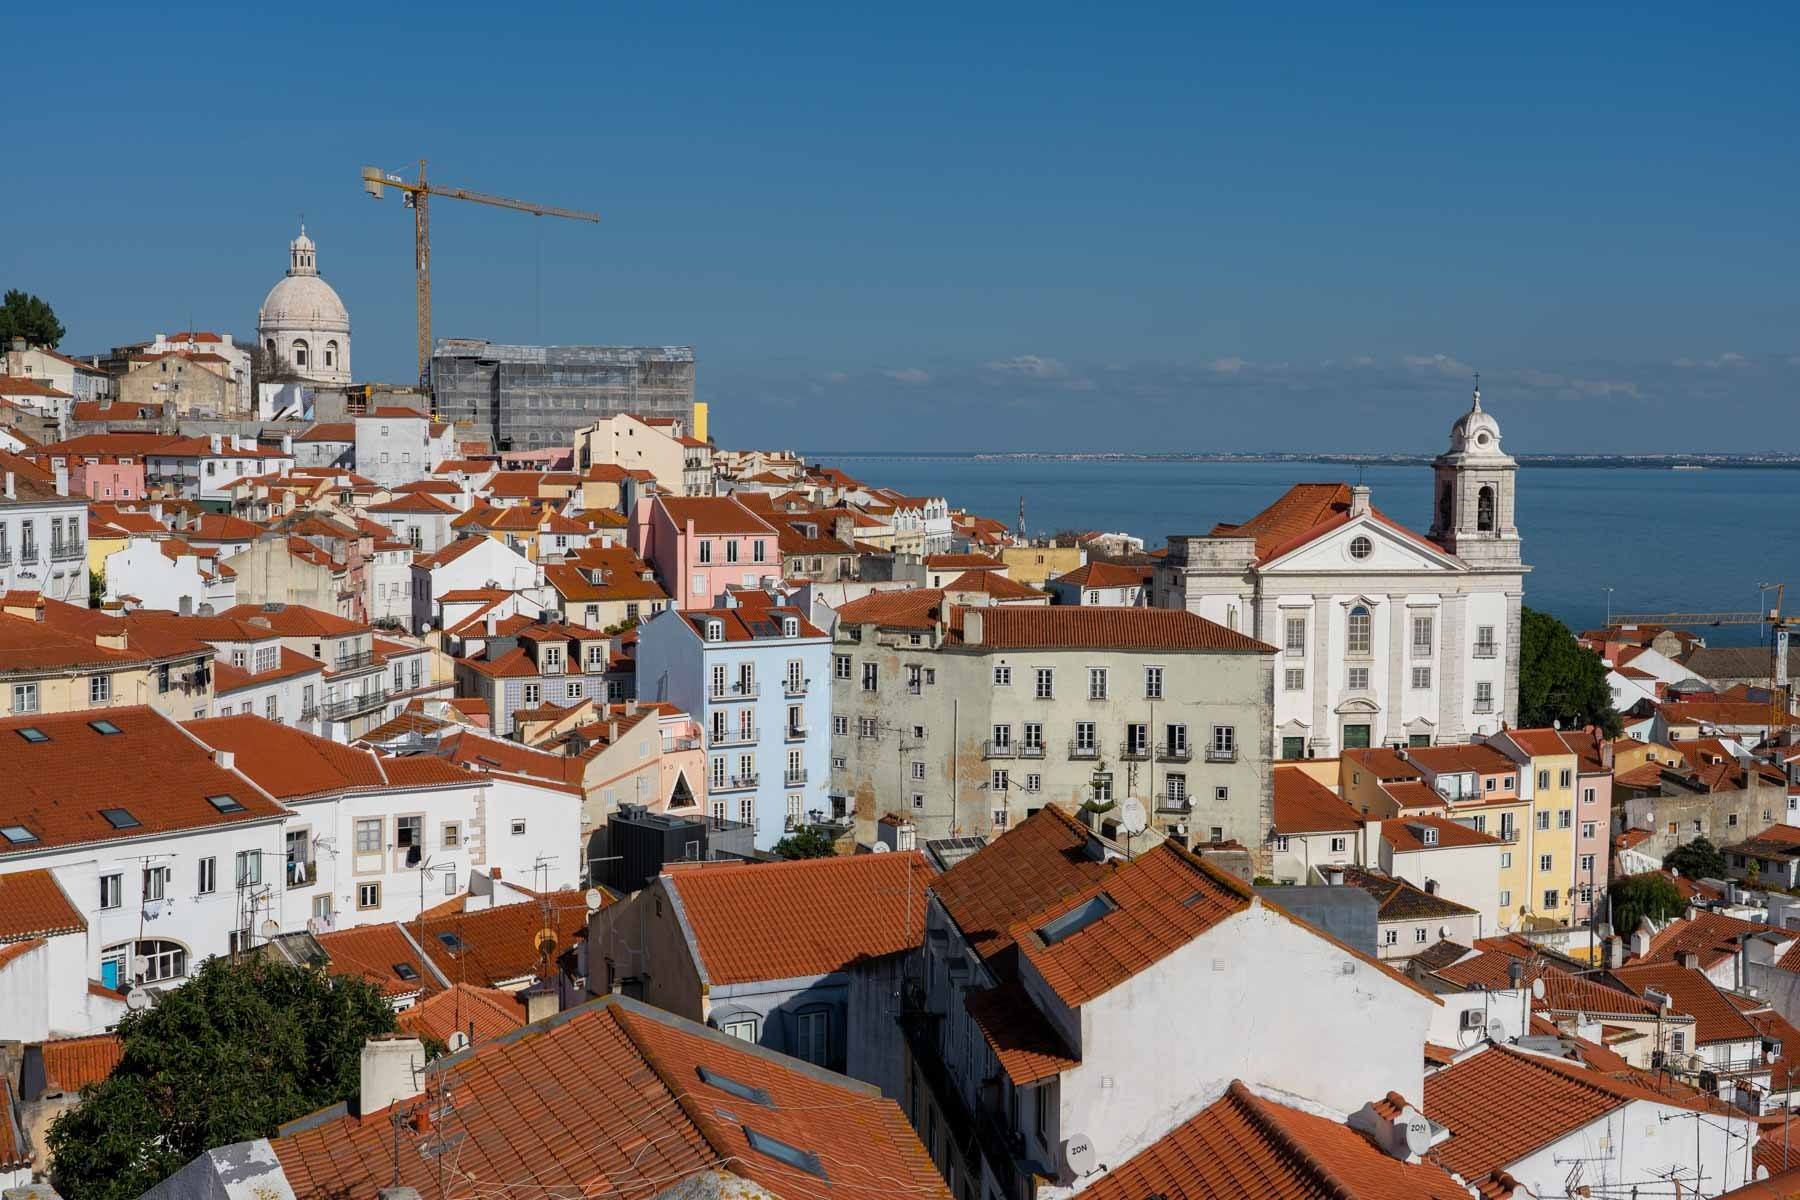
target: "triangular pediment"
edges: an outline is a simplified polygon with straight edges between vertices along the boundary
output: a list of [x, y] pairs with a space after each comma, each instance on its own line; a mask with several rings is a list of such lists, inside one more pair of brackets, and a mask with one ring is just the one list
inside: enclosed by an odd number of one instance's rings
[[1372, 513], [1346, 519], [1344, 523], [1325, 530], [1262, 565], [1263, 572], [1275, 571], [1379, 574], [1389, 572], [1440, 571], [1464, 572], [1467, 568], [1461, 560], [1415, 534]]

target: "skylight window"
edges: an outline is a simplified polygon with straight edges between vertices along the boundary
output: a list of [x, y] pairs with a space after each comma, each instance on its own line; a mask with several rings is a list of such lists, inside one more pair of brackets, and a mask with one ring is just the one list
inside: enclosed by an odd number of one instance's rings
[[452, 932], [440, 932], [437, 936], [440, 942], [452, 953], [461, 953], [466, 947], [460, 936]]
[[824, 1179], [829, 1178], [816, 1152], [805, 1151], [745, 1126], [744, 1132], [750, 1148], [786, 1165]]
[[400, 979], [408, 982], [418, 979], [418, 974], [414, 967], [406, 963], [394, 963], [392, 967], [393, 973]]
[[15, 825], [0, 827], [0, 836], [4, 836], [8, 841], [14, 844], [30, 844], [38, 841], [37, 836], [23, 826]]
[[121, 734], [122, 730], [112, 722], [105, 720], [96, 720], [88, 723], [90, 728], [102, 736], [111, 736]]
[[127, 810], [122, 808], [107, 808], [98, 810], [114, 829], [125, 829], [139, 827], [142, 823]]
[[36, 744], [48, 742], [52, 739], [36, 727], [21, 727], [16, 731], [20, 737], [29, 743]]
[[1069, 911], [1053, 919], [1035, 931], [1045, 946], [1051, 946], [1085, 929], [1117, 909], [1117, 904], [1103, 891]]
[[765, 1107], [775, 1108], [772, 1096], [764, 1089], [745, 1084], [701, 1065], [697, 1070], [698, 1076], [702, 1082], [739, 1099]]
[[245, 807], [233, 797], [227, 794], [206, 796], [207, 801], [220, 813], [229, 813], [245, 811]]

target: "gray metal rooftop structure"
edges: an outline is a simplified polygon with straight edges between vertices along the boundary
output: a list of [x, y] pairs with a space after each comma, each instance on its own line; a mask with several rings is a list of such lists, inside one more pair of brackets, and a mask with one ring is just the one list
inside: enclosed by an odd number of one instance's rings
[[496, 344], [478, 339], [438, 339], [433, 350], [432, 381], [439, 417], [492, 437], [495, 450], [535, 450], [570, 445], [574, 432], [600, 419], [621, 413], [679, 418], [690, 433], [694, 427], [695, 354], [691, 346], [634, 347], [616, 346], [537, 346]]

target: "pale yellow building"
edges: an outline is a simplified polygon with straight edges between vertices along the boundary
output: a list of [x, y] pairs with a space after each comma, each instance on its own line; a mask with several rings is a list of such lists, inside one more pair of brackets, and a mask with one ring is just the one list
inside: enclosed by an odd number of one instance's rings
[[0, 608], [0, 704], [8, 717], [100, 710], [133, 705], [146, 705], [176, 720], [187, 720], [211, 714], [213, 647], [186, 636], [125, 624], [117, 617], [27, 593], [13, 592]]
[[[1575, 907], [1577, 790], [1580, 776], [1578, 757], [1554, 729], [1511, 730], [1489, 737], [1486, 744], [1504, 753], [1520, 768], [1520, 797], [1530, 801], [1530, 821], [1524, 842], [1531, 878], [1529, 897], [1530, 915], [1540, 923], [1571, 924]], [[1604, 884], [1604, 871], [1597, 882]]]
[[1086, 563], [1086, 554], [1081, 547], [1045, 546], [1008, 546], [1000, 549], [1000, 557], [1009, 569], [1009, 578], [1042, 590], [1047, 580], [1075, 570]]

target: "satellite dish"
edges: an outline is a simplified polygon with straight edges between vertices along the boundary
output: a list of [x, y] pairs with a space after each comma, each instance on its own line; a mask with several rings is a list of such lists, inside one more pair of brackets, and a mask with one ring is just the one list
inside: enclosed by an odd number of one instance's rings
[[547, 927], [540, 930], [535, 937], [534, 943], [539, 954], [546, 955], [552, 952], [557, 944], [558, 938], [556, 931]]
[[604, 903], [603, 893], [597, 888], [589, 888], [585, 894], [585, 901], [588, 912], [598, 911]]
[[150, 1007], [151, 1001], [149, 993], [141, 988], [134, 988], [126, 994], [125, 1003], [128, 1010], [135, 1012], [142, 1011]]
[[1531, 987], [1532, 994], [1535, 999], [1542, 999], [1545, 994], [1545, 985], [1543, 979], [1540, 977], [1533, 980]]
[[141, 979], [147, 973], [149, 964], [146, 956], [140, 955], [135, 955], [132, 961], [132, 965], [134, 977]]
[[1129, 798], [1124, 802], [1121, 815], [1122, 825], [1126, 832], [1133, 835], [1143, 832], [1147, 827], [1148, 819], [1146, 809], [1142, 802], [1135, 798]]
[[265, 938], [272, 938], [276, 936], [280, 933], [280, 924], [271, 918], [264, 921], [260, 928], [261, 935]]
[[871, 848], [871, 852], [876, 853], [891, 852], [891, 847], [885, 843], [881, 842], [877, 842]]
[[1506, 1027], [1500, 1019], [1494, 1018], [1487, 1023], [1486, 1034], [1488, 1040], [1497, 1044], [1506, 1041]]
[[1072, 1136], [1063, 1143], [1063, 1157], [1065, 1166], [1071, 1174], [1077, 1177], [1084, 1177], [1092, 1172], [1096, 1166], [1096, 1153], [1090, 1140], [1084, 1135], [1079, 1133]]
[[1431, 1128], [1429, 1122], [1416, 1110], [1409, 1106], [1402, 1110], [1397, 1125], [1402, 1134], [1409, 1157], [1423, 1156], [1431, 1147]]
[[448, 1050], [453, 1054], [467, 1047], [470, 1043], [467, 1033], [461, 1030], [453, 1031], [447, 1043]]

